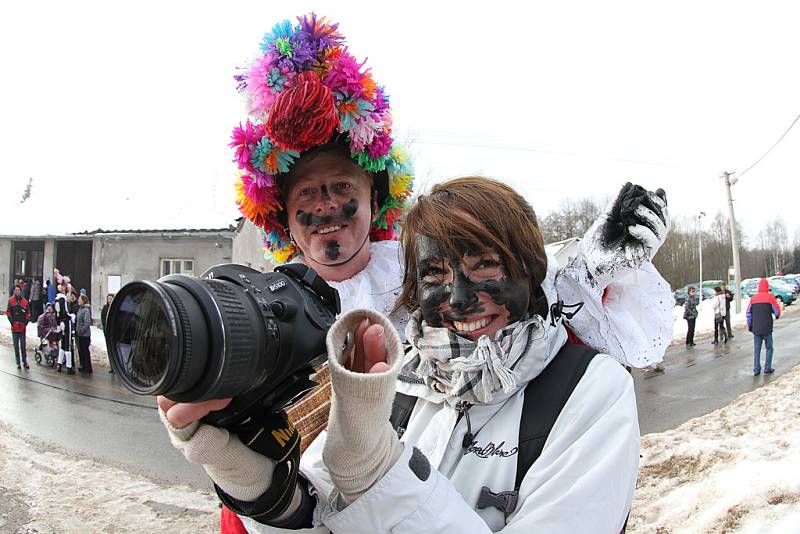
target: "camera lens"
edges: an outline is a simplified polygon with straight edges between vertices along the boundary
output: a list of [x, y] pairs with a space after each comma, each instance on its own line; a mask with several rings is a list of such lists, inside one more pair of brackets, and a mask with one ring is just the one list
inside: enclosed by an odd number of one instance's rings
[[168, 304], [156, 292], [145, 285], [134, 288], [121, 298], [117, 319], [114, 323], [112, 337], [117, 340], [116, 347], [118, 362], [126, 372], [121, 373], [139, 388], [144, 390], [152, 388], [162, 382], [167, 372], [171, 354], [179, 341], [174, 329], [175, 321], [169, 319]]
[[157, 282], [142, 281], [129, 284], [122, 289], [114, 300], [107, 320], [107, 343], [112, 366], [129, 389], [138, 393], [151, 395], [180, 393], [193, 387], [204, 371], [208, 354], [207, 330], [206, 321], [196, 299], [184, 288]]

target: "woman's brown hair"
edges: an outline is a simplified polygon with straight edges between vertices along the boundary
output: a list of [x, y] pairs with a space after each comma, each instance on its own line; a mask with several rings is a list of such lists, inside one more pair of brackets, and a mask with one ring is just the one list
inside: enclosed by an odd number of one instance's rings
[[[531, 300], [529, 308], [547, 316], [546, 302], [542, 311], [535, 308], [542, 294], [540, 286], [545, 277], [547, 265], [543, 239], [534, 210], [527, 201], [512, 188], [494, 179], [476, 176], [453, 179], [434, 186], [429, 195], [420, 195], [407, 215], [401, 239], [405, 255], [405, 274], [397, 306], [413, 311], [419, 307], [417, 300], [417, 268], [416, 245], [419, 236], [423, 235], [437, 242], [443, 255], [454, 258], [463, 256], [466, 251], [483, 253], [493, 251], [498, 253], [511, 279], [529, 278]], [[477, 225], [463, 214], [469, 215], [481, 224]]]

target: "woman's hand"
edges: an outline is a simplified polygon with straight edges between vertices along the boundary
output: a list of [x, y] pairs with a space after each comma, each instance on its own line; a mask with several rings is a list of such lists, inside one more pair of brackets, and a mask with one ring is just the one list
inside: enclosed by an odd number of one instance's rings
[[386, 361], [386, 349], [384, 337], [384, 327], [378, 324], [371, 323], [369, 319], [365, 319], [357, 326], [355, 337], [355, 346], [354, 355], [351, 361], [345, 362], [345, 366], [348, 370], [359, 373], [382, 373], [387, 371], [391, 368]]
[[218, 399], [195, 403], [178, 403], [164, 396], [157, 396], [157, 403], [162, 412], [166, 415], [167, 419], [172, 426], [177, 429], [183, 428], [193, 422], [198, 420], [207, 415], [212, 411], [220, 410], [224, 408], [230, 403], [232, 399]]

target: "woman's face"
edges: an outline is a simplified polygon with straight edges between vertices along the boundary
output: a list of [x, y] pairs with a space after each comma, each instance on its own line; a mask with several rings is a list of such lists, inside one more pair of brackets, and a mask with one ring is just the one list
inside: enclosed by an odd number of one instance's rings
[[107, 295], [107, 304], [111, 304], [112, 300], [113, 300], [113, 296], [111, 295]]
[[523, 317], [529, 305], [529, 284], [527, 279], [511, 279], [497, 252], [484, 253], [465, 251], [457, 258], [448, 258], [443, 255], [437, 242], [426, 236], [419, 236], [416, 247], [417, 297], [423, 317], [429, 326], [444, 327], [474, 341], [486, 334], [491, 338], [501, 329]]

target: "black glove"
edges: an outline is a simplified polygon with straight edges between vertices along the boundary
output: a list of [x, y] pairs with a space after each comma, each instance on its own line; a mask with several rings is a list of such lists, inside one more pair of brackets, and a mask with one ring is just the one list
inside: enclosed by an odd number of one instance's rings
[[[642, 225], [647, 226], [658, 238], [664, 230], [637, 212], [637, 208], [641, 205], [655, 214], [666, 227], [668, 224], [665, 212], [666, 204], [666, 192], [660, 188], [654, 193], [649, 192], [641, 186], [627, 182], [620, 191], [608, 214], [607, 219], [602, 229], [602, 242], [610, 248], [619, 248], [639, 242], [639, 238], [632, 236], [628, 230], [629, 226]], [[656, 201], [655, 196], [663, 200], [663, 205]]]
[[588, 272], [600, 287], [604, 287], [614, 279], [640, 267], [646, 262], [652, 260], [657, 251], [666, 239], [671, 224], [666, 201], [666, 195], [662, 188], [652, 192], [629, 182], [624, 185], [615, 199], [592, 225], [586, 233], [581, 245], [586, 260]]

